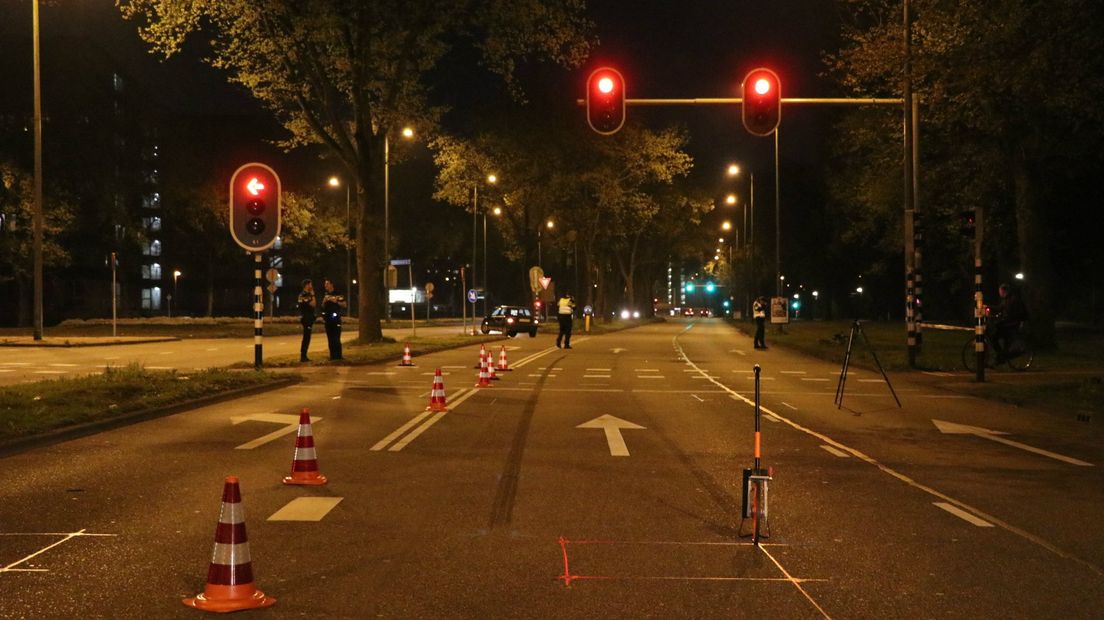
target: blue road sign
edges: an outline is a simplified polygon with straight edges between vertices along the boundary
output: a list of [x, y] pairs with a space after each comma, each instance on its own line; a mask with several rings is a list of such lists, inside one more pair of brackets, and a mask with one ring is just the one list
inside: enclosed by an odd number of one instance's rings
[[469, 289], [467, 293], [467, 298], [470, 303], [475, 303], [478, 298], [477, 291], [474, 289]]

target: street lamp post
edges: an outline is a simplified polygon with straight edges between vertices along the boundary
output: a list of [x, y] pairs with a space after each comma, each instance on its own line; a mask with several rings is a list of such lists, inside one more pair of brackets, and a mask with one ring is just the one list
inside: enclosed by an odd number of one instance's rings
[[34, 315], [33, 340], [40, 341], [43, 337], [43, 270], [44, 266], [43, 245], [44, 216], [43, 199], [42, 131], [40, 55], [39, 0], [32, 0], [33, 10], [33, 56], [34, 72], [33, 87], [34, 109], [33, 114], [34, 136], [34, 207], [33, 230], [33, 259]]
[[[477, 266], [478, 226], [478, 217], [479, 213], [478, 206], [478, 182], [473, 184], [473, 237], [472, 260], [472, 289], [477, 291], [478, 287], [476, 281]], [[484, 213], [484, 223], [483, 228], [485, 244], [484, 251], [483, 279], [484, 291], [484, 313], [486, 314], [487, 307], [486, 294], [487, 264], [486, 233], [486, 219]], [[472, 302], [472, 336], [476, 335], [475, 316], [476, 302]], [[494, 173], [486, 176], [486, 183], [493, 185], [497, 183], [497, 177]]]
[[[179, 308], [178, 285], [178, 280], [182, 273], [180, 270], [174, 270], [173, 275], [173, 293], [172, 297], [177, 300], [178, 308], [178, 315], [179, 313]], [[170, 299], [169, 314], [171, 319], [171, 301]]]
[[[749, 171], [748, 175], [749, 183], [749, 195], [746, 204], [746, 208], [742, 208], [744, 239], [743, 243], [748, 252], [751, 274], [748, 290], [745, 294], [745, 311], [750, 312], [750, 288], [755, 281], [754, 240], [754, 209], [755, 203], [754, 180], [754, 172]], [[727, 172], [729, 176], [738, 176], [742, 173], [740, 167], [733, 163], [728, 166]]]

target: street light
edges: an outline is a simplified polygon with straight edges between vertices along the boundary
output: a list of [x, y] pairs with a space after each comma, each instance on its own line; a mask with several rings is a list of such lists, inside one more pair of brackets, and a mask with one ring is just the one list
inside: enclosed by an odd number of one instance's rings
[[[542, 244], [542, 229], [538, 227], [538, 265], [543, 268], [541, 244]], [[544, 228], [551, 230], [553, 229], [555, 225], [553, 220], [549, 219], [545, 222]]]
[[[348, 299], [352, 299], [351, 254], [351, 237], [346, 244], [346, 281], [347, 285], [346, 292]], [[350, 217], [351, 213], [351, 184], [346, 183], [346, 233], [350, 238], [352, 235]], [[332, 188], [338, 188], [343, 184], [338, 176], [331, 176], [328, 181], [328, 185]], [[354, 316], [353, 313], [355, 306], [350, 304], [348, 312], [350, 316]], [[385, 289], [386, 291], [386, 271], [385, 273]]]
[[737, 202], [737, 198], [735, 194], [730, 193], [726, 196], [725, 200], [726, 204], [731, 205], [735, 205]]
[[727, 231], [731, 230], [731, 222], [729, 221], [724, 221], [722, 224], [721, 229], [725, 231]]
[[[177, 283], [179, 278], [183, 273], [179, 270], [174, 270], [173, 275], [173, 295], [172, 297], [176, 299], [179, 305], [178, 288]], [[171, 311], [171, 301], [170, 299], [169, 310], [169, 319], [172, 316]]]
[[[479, 182], [473, 183], [473, 242], [472, 265], [472, 289], [477, 290], [476, 274], [477, 260], [476, 262], [478, 239], [478, 217], [479, 213], [478, 204], [478, 192]], [[484, 286], [484, 314], [486, 314], [487, 306], [486, 292], [487, 276], [487, 234], [486, 215], [484, 212], [483, 227], [483, 231], [485, 243], [484, 248], [483, 282]], [[496, 174], [487, 174], [486, 182], [491, 185], [497, 184], [498, 179]], [[475, 304], [473, 301], [472, 326], [472, 336], [476, 335], [475, 318], [474, 314], [475, 310]]]
[[[389, 181], [390, 147], [389, 133], [384, 132], [384, 207], [385, 215], [384, 229], [385, 251], [385, 265], [389, 266], [390, 262], [389, 209]], [[385, 301], [385, 312], [387, 320], [390, 320], [390, 302], [387, 277], [388, 271], [385, 267], [383, 274], [383, 286]], [[414, 138], [414, 130], [410, 127], [404, 127], [401, 131], [401, 135], [408, 140]]]

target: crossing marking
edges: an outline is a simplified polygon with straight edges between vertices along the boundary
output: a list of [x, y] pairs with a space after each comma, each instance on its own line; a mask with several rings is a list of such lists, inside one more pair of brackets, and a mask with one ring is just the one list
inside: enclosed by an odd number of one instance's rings
[[821, 448], [833, 455], [840, 458], [849, 458], [848, 454], [832, 446], [824, 444], [826, 445], [820, 445]]
[[583, 378], [609, 378], [612, 376], [608, 374], [601, 374], [599, 375], [584, 375]]
[[933, 505], [942, 509], [955, 516], [960, 518], [977, 527], [994, 527], [993, 524], [980, 518], [953, 505], [945, 502], [933, 502]]
[[[285, 425], [283, 428], [241, 445], [235, 447], [236, 450], [250, 450], [298, 430], [299, 422], [299, 416], [294, 414], [262, 413], [239, 416], [231, 416], [231, 421], [234, 426], [247, 421], [253, 421], [266, 422]], [[322, 421], [323, 417], [312, 417], [312, 425]]]
[[300, 497], [293, 500], [268, 517], [266, 521], [311, 521], [316, 522], [322, 520], [336, 505], [342, 501], [344, 497]]
[[801, 379], [802, 381], [819, 382], [827, 382], [830, 380], [826, 378], [820, 378], [802, 377]]

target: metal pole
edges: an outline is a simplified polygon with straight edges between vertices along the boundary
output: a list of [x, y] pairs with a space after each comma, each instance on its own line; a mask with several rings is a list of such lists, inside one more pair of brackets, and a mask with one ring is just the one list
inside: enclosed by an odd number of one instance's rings
[[[477, 266], [476, 260], [478, 235], [477, 235], [478, 191], [478, 185], [473, 185], [473, 237], [472, 260], [472, 289], [477, 291], [478, 288], [476, 280]], [[476, 302], [472, 301], [472, 330], [471, 335], [476, 336], [475, 325]]]
[[43, 243], [44, 218], [43, 191], [41, 86], [40, 68], [39, 0], [32, 0], [33, 10], [33, 51], [34, 77], [33, 81], [34, 101], [33, 121], [34, 127], [34, 208], [33, 235], [33, 278], [34, 316], [33, 339], [39, 341], [43, 339]]
[[111, 253], [112, 271], [112, 333], [113, 337], [117, 337], [117, 280], [116, 267], [117, 255], [116, 251]]
[[[347, 245], [346, 249], [347, 259], [347, 292], [349, 304], [348, 316], [355, 316], [356, 305], [351, 303], [353, 291], [351, 272], [351, 267], [352, 263], [351, 256], [351, 245]], [[346, 182], [346, 226], [348, 235], [353, 236], [351, 224], [351, 190], [350, 183]]]
[[986, 355], [984, 335], [985, 331], [985, 316], [982, 283], [983, 216], [983, 208], [979, 205], [975, 210], [975, 257], [974, 261], [975, 269], [975, 332], [976, 380], [980, 382], [985, 382], [985, 365]]
[[913, 185], [911, 177], [913, 169], [912, 160], [912, 126], [911, 122], [912, 104], [911, 67], [911, 20], [909, 0], [903, 0], [904, 67], [903, 88], [903, 141], [904, 221], [904, 243], [906, 282], [906, 307], [907, 353], [909, 367], [915, 367], [917, 352], [914, 288], [914, 212], [912, 191]]
[[[922, 351], [923, 337], [923, 312], [922, 297], [923, 289], [922, 266], [923, 225], [922, 219], [913, 222], [914, 230], [913, 298], [916, 347], [918, 354]], [[912, 167], [912, 189], [911, 193], [913, 204], [914, 219], [919, 217], [919, 149], [918, 145], [919, 137], [919, 99], [914, 95], [912, 99], [912, 128], [911, 137], [912, 155], [911, 159]]]
[[254, 362], [256, 371], [262, 369], [263, 365], [263, 314], [264, 308], [262, 287], [263, 285], [262, 270], [261, 266], [262, 262], [262, 253], [258, 252], [254, 254], [254, 278], [255, 282], [254, 295]]
[[780, 248], [780, 175], [779, 130], [777, 127], [774, 132], [775, 160], [775, 204], [776, 226], [776, 245], [775, 249], [776, 275], [775, 279], [778, 296], [783, 296], [781, 273]]
[[[384, 139], [384, 186], [385, 228], [384, 232], [385, 242], [384, 246], [385, 254], [385, 265], [390, 266], [389, 222], [389, 137], [385, 132]], [[385, 315], [389, 322], [391, 318], [391, 313], [388, 282], [388, 270], [385, 266], [383, 275]]]
[[412, 261], [408, 263], [408, 276], [410, 281], [411, 297], [411, 317], [412, 337], [416, 337], [415, 309], [416, 293], [412, 272]]
[[752, 311], [750, 297], [751, 288], [757, 288], [757, 265], [755, 257], [754, 232], [754, 208], [755, 204], [754, 181], [754, 173], [750, 171], [749, 176], [750, 180], [749, 199], [749, 230], [748, 241], [750, 245], [748, 253], [750, 271], [749, 292], [745, 301], [746, 305], [745, 310], [748, 316], [752, 316]]
[[488, 303], [487, 296], [489, 292], [488, 282], [489, 283], [487, 267], [488, 263], [488, 247], [489, 241], [487, 233], [487, 215], [486, 210], [484, 208], [483, 219], [484, 255], [483, 272], [484, 293], [483, 304], [484, 315], [487, 315], [487, 305]]

